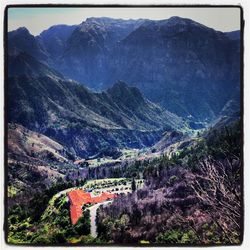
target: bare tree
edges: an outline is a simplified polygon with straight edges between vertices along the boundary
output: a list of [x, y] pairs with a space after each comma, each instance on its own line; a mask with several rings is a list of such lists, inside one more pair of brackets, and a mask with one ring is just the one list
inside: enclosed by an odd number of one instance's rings
[[241, 207], [240, 190], [240, 179], [239, 181], [240, 167], [241, 163], [239, 158], [234, 159], [234, 164], [227, 157], [223, 162], [216, 160], [216, 161], [211, 158], [208, 158], [200, 162], [200, 174], [197, 174], [193, 184], [192, 182], [191, 186], [198, 198], [204, 205], [208, 207], [206, 211], [217, 225], [223, 233], [226, 238], [232, 243], [232, 239], [240, 230]]

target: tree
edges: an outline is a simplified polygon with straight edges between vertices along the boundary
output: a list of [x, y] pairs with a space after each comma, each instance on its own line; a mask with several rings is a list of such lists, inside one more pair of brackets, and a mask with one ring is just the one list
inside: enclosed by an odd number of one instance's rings
[[133, 193], [136, 189], [136, 183], [134, 177], [132, 180], [131, 187]]
[[52, 242], [55, 243], [64, 243], [66, 242], [66, 238], [63, 232], [57, 232], [55, 235], [54, 233], [51, 239]]
[[83, 212], [83, 216], [79, 219], [77, 223], [74, 227], [76, 231], [79, 235], [88, 235], [90, 232], [90, 213], [88, 209]]
[[179, 230], [169, 230], [164, 233], [158, 234], [160, 235], [156, 238], [156, 242], [162, 244], [174, 244], [179, 243], [181, 242], [182, 234]]
[[[196, 176], [195, 182], [191, 186], [198, 198], [202, 204], [207, 207], [206, 212], [213, 220], [222, 234], [229, 243], [233, 243], [235, 238], [240, 230], [241, 209], [240, 192], [240, 187], [239, 172], [241, 163], [240, 158], [234, 159], [234, 165], [227, 157], [223, 162], [215, 160], [210, 157], [200, 162], [200, 174]], [[235, 162], [237, 162], [237, 167], [235, 167]]]

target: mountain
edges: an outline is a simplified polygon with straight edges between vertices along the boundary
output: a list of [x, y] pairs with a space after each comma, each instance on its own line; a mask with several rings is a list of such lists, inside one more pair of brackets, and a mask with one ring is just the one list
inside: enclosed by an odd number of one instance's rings
[[71, 35], [74, 30], [77, 26], [78, 25], [54, 25], [48, 29], [43, 31], [37, 38], [43, 45], [46, 49], [47, 53], [49, 54], [52, 59], [52, 61], [55, 61], [59, 59], [64, 51], [66, 46], [66, 43], [68, 39]]
[[227, 126], [231, 126], [232, 124], [237, 122], [240, 121], [241, 117], [240, 108], [240, 102], [235, 100], [231, 100], [227, 102], [220, 113], [220, 114], [217, 119], [215, 119], [211, 125], [212, 126], [211, 130], [219, 130]]
[[230, 38], [232, 40], [240, 40], [240, 31], [238, 30], [230, 32], [225, 32], [225, 33], [229, 39]]
[[[164, 20], [126, 20], [106, 18], [90, 18], [79, 25], [56, 25], [33, 37], [25, 27], [9, 33], [7, 66], [8, 74], [5, 80], [5, 106], [7, 170], [6, 215], [6, 243], [36, 245], [103, 244], [198, 245], [240, 245], [242, 241], [242, 145], [240, 73], [240, 43], [237, 33], [224, 33], [216, 31], [189, 19], [174, 17]], [[84, 196], [95, 196], [94, 204], [79, 204], [79, 211], [73, 211], [69, 200], [72, 190], [85, 189]], [[112, 200], [102, 206], [102, 201], [97, 196], [103, 192], [112, 193]], [[79, 221], [72, 226], [70, 219], [70, 213], [79, 212]]]
[[[9, 183], [8, 188], [8, 206], [10, 207], [16, 203], [26, 202], [28, 203], [30, 199], [35, 193], [40, 192], [58, 181], [63, 179], [65, 175], [61, 170], [64, 163], [69, 165], [69, 152], [66, 151], [63, 146], [43, 135], [32, 131], [20, 125], [12, 123], [8, 123], [8, 142], [6, 150], [8, 154], [8, 179]], [[57, 170], [57, 165], [61, 166]]]
[[232, 41], [224, 34], [199, 24], [189, 19], [185, 19], [177, 17], [174, 17], [169, 19], [160, 21], [146, 21], [137, 29], [131, 33], [116, 46], [112, 52], [109, 72], [113, 72], [109, 75], [108, 83], [118, 76], [125, 81], [130, 82], [142, 90], [145, 95], [151, 100], [160, 104], [176, 114], [186, 117], [192, 116], [197, 120], [210, 120], [215, 118], [234, 92], [239, 92], [240, 73], [239, 64], [240, 57], [239, 48], [239, 41]]
[[9, 32], [8, 35], [8, 53], [9, 55], [14, 54], [16, 54], [20, 52], [26, 52], [26, 53], [31, 55], [37, 59], [45, 62], [48, 60], [49, 56], [46, 50], [36, 37], [30, 34], [30, 33], [27, 28], [23, 27], [21, 27], [14, 31]]
[[[103, 147], [109, 146], [120, 147], [135, 147], [150, 146], [158, 140], [164, 130], [175, 129], [181, 129], [186, 126], [182, 119], [144, 98], [138, 89], [134, 87], [130, 87], [126, 84], [122, 82], [118, 82], [106, 91], [98, 93], [93, 92], [78, 83], [68, 79], [64, 78], [58, 73], [47, 66], [39, 62], [34, 58], [24, 53], [17, 54], [19, 55], [9, 57], [8, 101], [8, 121], [20, 124], [29, 129], [43, 134], [67, 147], [72, 152], [80, 156], [84, 156], [95, 154]], [[21, 63], [23, 75], [17, 69]]]
[[68, 154], [65, 150], [63, 146], [47, 137], [41, 134], [31, 131], [20, 125], [12, 123], [8, 123], [8, 157], [10, 161], [15, 161], [15, 160], [24, 162], [29, 163], [30, 161], [35, 163], [35, 165], [47, 165], [48, 162], [56, 162], [60, 163], [69, 161], [67, 156]]
[[40, 62], [30, 55], [23, 51], [19, 52], [16, 51], [16, 52], [9, 55], [8, 60], [8, 76], [11, 77], [19, 77], [23, 76], [28, 77], [37, 77], [47, 75], [58, 78], [59, 77], [63, 78], [63, 76], [57, 72], [46, 65]]
[[78, 42], [83, 42], [82, 46], [99, 46], [103, 49], [108, 49], [115, 45], [115, 44], [123, 39], [133, 31], [137, 29], [141, 24], [145, 22], [145, 19], [141, 19], [135, 20], [132, 19], [128, 20], [118, 19], [114, 19], [106, 17], [100, 18], [88, 18], [83, 22], [75, 28], [74, 32], [71, 35], [67, 41], [67, 47], [66, 51], [81, 49], [81, 44]]
[[[240, 41], [237, 37], [238, 31], [226, 33], [216, 31], [192, 20], [178, 17], [172, 17], [168, 19], [155, 21], [142, 19], [134, 20], [127, 20], [107, 18], [89, 18], [77, 26], [55, 26], [43, 32], [37, 37], [32, 37], [27, 31], [23, 32], [19, 30], [9, 33], [9, 40], [10, 50], [21, 50], [52, 67], [64, 75], [85, 84], [93, 90], [105, 90], [120, 79], [136, 87], [150, 100], [161, 105], [172, 112], [193, 122], [209, 122], [217, 118], [225, 104], [234, 98], [233, 94], [239, 92], [240, 86]], [[35, 41], [33, 46], [29, 49], [29, 40]], [[21, 40], [20, 44], [15, 42]], [[21, 36], [20, 40], [17, 35]]]
[[[57, 69], [65, 75], [80, 82], [86, 82], [90, 84], [89, 87], [96, 89], [102, 89], [102, 85], [105, 81], [107, 73], [107, 66], [109, 63], [109, 59], [110, 51], [115, 44], [124, 38], [141, 24], [145, 21], [143, 19], [135, 20], [127, 20], [107, 18], [87, 18], [85, 22], [81, 23], [74, 31], [68, 39], [65, 46], [66, 46], [65, 50], [61, 58], [61, 62]], [[118, 80], [118, 77], [114, 82]]]
[[164, 133], [164, 134], [160, 141], [159, 141], [152, 147], [157, 151], [162, 151], [167, 148], [171, 145], [176, 143], [177, 142], [184, 141], [185, 137], [182, 132], [173, 131], [172, 132], [168, 132]]

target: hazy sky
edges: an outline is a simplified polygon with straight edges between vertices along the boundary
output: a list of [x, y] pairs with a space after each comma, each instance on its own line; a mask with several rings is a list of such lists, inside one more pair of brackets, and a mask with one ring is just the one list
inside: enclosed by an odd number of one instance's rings
[[133, 19], [144, 18], [156, 20], [162, 19], [166, 19], [172, 16], [178, 16], [192, 19], [209, 27], [222, 31], [231, 31], [240, 29], [240, 8], [189, 8], [122, 8], [75, 8], [41, 8], [8, 8], [8, 30], [10, 31], [18, 28], [24, 26], [34, 35], [38, 35], [42, 31], [56, 24], [67, 24], [71, 25], [80, 23], [89, 17], [109, 17], [127, 19]]

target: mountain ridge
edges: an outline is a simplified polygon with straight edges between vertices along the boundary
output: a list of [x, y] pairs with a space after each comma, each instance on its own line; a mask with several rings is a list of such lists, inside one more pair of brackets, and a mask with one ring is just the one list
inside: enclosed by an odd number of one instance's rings
[[[20, 124], [34, 131], [44, 134], [69, 147], [73, 147], [78, 155], [94, 154], [102, 144], [114, 144], [118, 147], [122, 142], [123, 146], [140, 147], [154, 143], [165, 129], [181, 129], [186, 126], [182, 119], [154, 104], [143, 97], [138, 89], [129, 86], [123, 82], [118, 83], [108, 90], [100, 93], [95, 93], [82, 85], [69, 79], [60, 77], [60, 74], [53, 70], [49, 70], [48, 66], [45, 65], [33, 58], [24, 53], [21, 54], [23, 67], [22, 71], [28, 73], [20, 75], [16, 70], [12, 70], [8, 80], [8, 106], [9, 122]], [[10, 70], [14, 65], [20, 65], [14, 61], [19, 59], [20, 55], [9, 57]], [[32, 59], [32, 64], [28, 62]], [[39, 64], [39, 68], [35, 66]], [[28, 70], [24, 69], [28, 66]]]
[[[149, 20], [145, 19], [133, 20], [127, 20], [107, 18], [90, 18], [75, 26], [55, 26], [41, 33], [39, 37], [27, 38], [23, 41], [33, 40], [31, 50], [23, 45], [22, 38], [20, 45], [13, 41], [13, 33], [9, 33], [10, 47], [11, 51], [18, 49], [31, 54], [37, 59], [60, 72], [64, 75], [88, 86], [90, 88], [98, 91], [107, 89], [120, 79], [138, 88], [148, 99], [185, 118], [191, 117], [192, 121], [199, 121], [206, 122], [216, 119], [224, 105], [230, 100], [233, 93], [238, 91], [240, 72], [239, 68], [240, 52], [239, 39], [231, 39], [229, 33], [224, 33], [205, 26], [192, 20], [175, 16], [164, 20]], [[49, 31], [55, 35], [55, 39], [46, 40], [44, 34]], [[232, 32], [231, 36], [238, 36], [238, 32]], [[58, 34], [65, 34], [63, 40]]]

